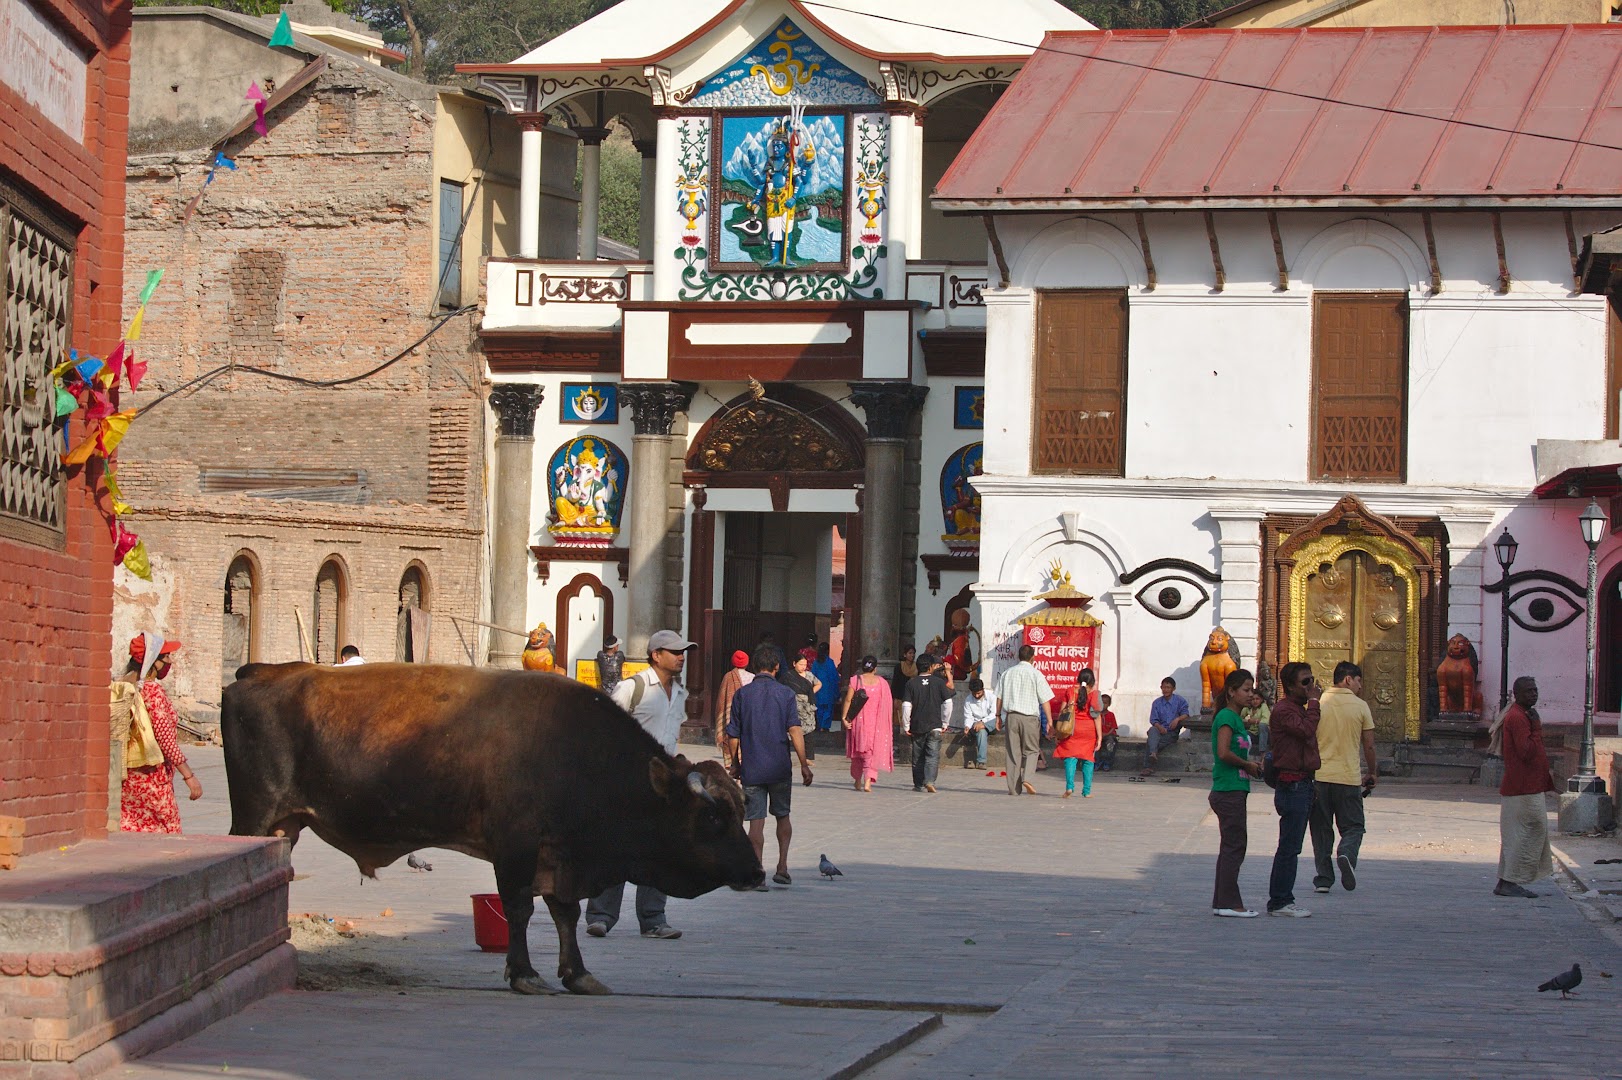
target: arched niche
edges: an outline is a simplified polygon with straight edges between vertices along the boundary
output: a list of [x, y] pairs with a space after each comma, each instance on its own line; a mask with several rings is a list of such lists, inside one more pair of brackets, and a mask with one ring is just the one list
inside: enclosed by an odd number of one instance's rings
[[250, 550], [244, 549], [237, 552], [228, 566], [223, 586], [221, 649], [221, 688], [234, 682], [237, 669], [258, 659], [263, 603], [262, 576], [257, 556]]
[[[555, 617], [553, 622], [555, 663], [564, 674], [574, 677], [578, 660], [593, 658], [607, 636], [614, 633], [614, 596], [597, 575], [583, 572], [575, 576], [557, 595]], [[596, 615], [594, 623], [586, 618], [588, 612]]]
[[322, 562], [315, 579], [312, 601], [312, 618], [305, 644], [311, 653], [310, 660], [320, 664], [335, 664], [344, 645], [352, 643], [350, 637], [349, 605], [351, 588], [348, 567], [340, 555], [332, 554]]
[[1058, 222], [1041, 231], [1012, 256], [1012, 284], [1026, 288], [1124, 288], [1141, 290], [1148, 285], [1147, 265], [1137, 241], [1113, 225], [1096, 219], [1082, 217]]
[[1357, 218], [1329, 226], [1311, 237], [1290, 264], [1293, 283], [1317, 290], [1420, 290], [1429, 288], [1428, 258], [1417, 243], [1402, 231], [1384, 222], [1366, 218]]
[[398, 600], [396, 630], [395, 661], [400, 662], [428, 662], [431, 630], [429, 581], [426, 567], [419, 561], [413, 560], [403, 572], [397, 591]]

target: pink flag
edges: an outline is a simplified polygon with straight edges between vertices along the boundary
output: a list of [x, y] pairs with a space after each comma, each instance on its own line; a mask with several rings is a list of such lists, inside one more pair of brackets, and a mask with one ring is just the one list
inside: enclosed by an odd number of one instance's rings
[[148, 368], [148, 363], [143, 360], [138, 360], [131, 349], [126, 356], [126, 384], [131, 391], [137, 390]]
[[114, 556], [115, 563], [122, 563], [127, 555], [140, 543], [139, 537], [119, 523], [116, 529]]
[[246, 100], [253, 102], [256, 118], [253, 129], [262, 137], [268, 136], [268, 128], [265, 121], [266, 97], [256, 82], [252, 82], [245, 96]]

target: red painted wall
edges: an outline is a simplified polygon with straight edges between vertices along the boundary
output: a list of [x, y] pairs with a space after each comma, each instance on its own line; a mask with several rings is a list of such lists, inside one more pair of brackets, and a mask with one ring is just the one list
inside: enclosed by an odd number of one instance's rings
[[[65, 548], [61, 551], [0, 538], [0, 867], [14, 864], [18, 857], [105, 834], [108, 766], [108, 684], [111, 653], [112, 547], [106, 524], [95, 506], [96, 471], [77, 468], [68, 477]], [[0, 83], [0, 174], [77, 229], [72, 340], [77, 349], [104, 357], [119, 339], [123, 265], [124, 182], [128, 125], [130, 0], [30, 0], [38, 11], [89, 53], [85, 140], [79, 145], [9, 87]]]

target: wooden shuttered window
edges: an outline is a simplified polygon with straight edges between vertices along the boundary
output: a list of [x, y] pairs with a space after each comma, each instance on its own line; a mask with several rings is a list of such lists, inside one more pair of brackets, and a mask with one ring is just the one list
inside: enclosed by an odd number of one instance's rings
[[1314, 437], [1312, 471], [1315, 479], [1402, 482], [1405, 476], [1406, 398], [1408, 375], [1408, 307], [1405, 293], [1320, 293], [1314, 297], [1313, 378]]
[[1125, 463], [1125, 412], [1127, 367], [1127, 298], [1124, 290], [1042, 291], [1037, 308], [1035, 383], [1033, 390], [1033, 473], [1044, 474], [1123, 476]]

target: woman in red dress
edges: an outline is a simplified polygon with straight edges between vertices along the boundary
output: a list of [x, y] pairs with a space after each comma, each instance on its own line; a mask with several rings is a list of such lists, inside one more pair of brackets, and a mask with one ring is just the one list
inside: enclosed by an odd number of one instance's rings
[[[181, 826], [172, 777], [178, 771], [187, 786], [190, 799], [198, 800], [203, 790], [177, 743], [177, 713], [159, 683], [172, 669], [172, 655], [181, 645], [144, 632], [130, 642], [130, 663], [119, 681], [138, 687], [142, 709], [132, 709], [132, 723], [122, 789], [121, 829], [128, 832], [181, 833]], [[140, 760], [140, 745], [150, 747], [154, 740], [163, 760], [153, 764], [131, 764], [132, 758]]]
[[1063, 707], [1073, 718], [1073, 731], [1068, 737], [1059, 741], [1053, 757], [1064, 762], [1066, 785], [1063, 797], [1068, 798], [1074, 794], [1075, 780], [1079, 762], [1082, 778], [1082, 797], [1091, 797], [1091, 790], [1095, 756], [1100, 743], [1100, 715], [1099, 699], [1093, 685], [1095, 677], [1092, 669], [1083, 669], [1078, 675], [1077, 687], [1070, 691], [1062, 692], [1068, 699]]

